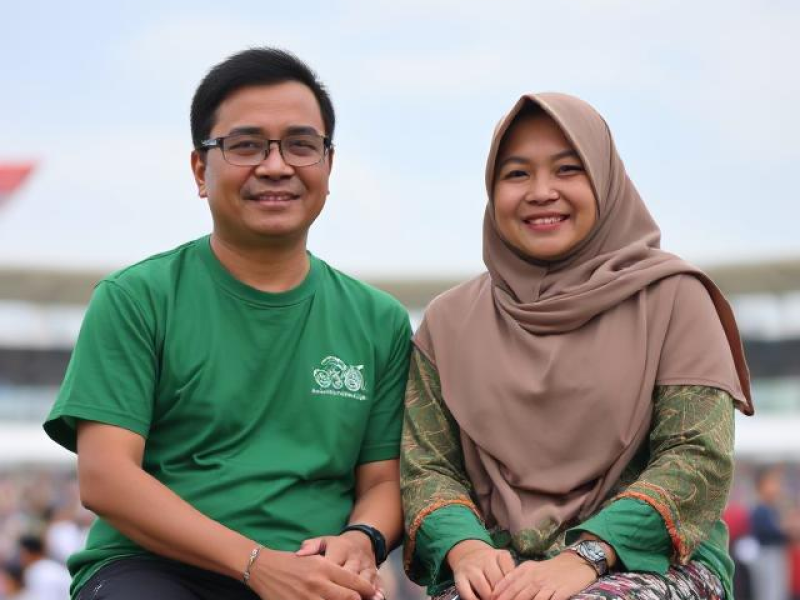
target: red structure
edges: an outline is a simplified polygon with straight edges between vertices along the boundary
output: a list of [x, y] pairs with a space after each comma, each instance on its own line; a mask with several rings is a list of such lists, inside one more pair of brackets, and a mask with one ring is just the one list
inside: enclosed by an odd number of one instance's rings
[[32, 162], [21, 162], [19, 163], [0, 163], [0, 204], [4, 203], [22, 184], [36, 165]]

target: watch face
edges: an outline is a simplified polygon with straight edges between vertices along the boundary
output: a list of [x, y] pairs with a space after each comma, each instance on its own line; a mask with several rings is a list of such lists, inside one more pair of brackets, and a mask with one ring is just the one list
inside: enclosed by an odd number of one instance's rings
[[588, 560], [595, 563], [606, 559], [604, 551], [600, 543], [595, 541], [584, 541], [581, 545], [579, 552]]

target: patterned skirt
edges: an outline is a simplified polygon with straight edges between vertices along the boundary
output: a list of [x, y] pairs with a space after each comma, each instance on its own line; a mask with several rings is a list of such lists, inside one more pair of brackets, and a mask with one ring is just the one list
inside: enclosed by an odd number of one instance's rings
[[[571, 600], [725, 600], [724, 589], [718, 577], [702, 564], [697, 562], [691, 562], [687, 565], [670, 567], [665, 575], [641, 572], [612, 573], [603, 577], [577, 595], [573, 596]], [[454, 586], [434, 598], [434, 600], [449, 600], [457, 595]]]

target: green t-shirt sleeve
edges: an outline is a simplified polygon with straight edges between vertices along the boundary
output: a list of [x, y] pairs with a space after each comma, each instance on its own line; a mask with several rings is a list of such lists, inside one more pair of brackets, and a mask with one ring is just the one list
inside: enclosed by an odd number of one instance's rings
[[45, 432], [59, 444], [72, 451], [76, 450], [76, 420], [91, 420], [122, 427], [147, 438], [152, 416], [154, 392], [158, 365], [155, 338], [155, 327], [129, 294], [114, 282], [103, 281], [95, 290], [83, 321], [76, 345], [55, 403], [44, 425]]
[[641, 571], [665, 574], [670, 565], [670, 560], [673, 550], [671, 541], [663, 520], [656, 510], [646, 503], [632, 499], [624, 498], [616, 501], [580, 525], [567, 531], [566, 542], [570, 544], [577, 540], [582, 532], [592, 533], [613, 547], [621, 564], [618, 568], [629, 571]]
[[472, 510], [460, 505], [448, 505], [434, 511], [425, 518], [417, 534], [416, 559], [423, 565], [425, 572], [430, 573], [429, 589], [438, 589], [445, 584], [451, 584], [453, 575], [446, 560], [447, 553], [457, 544], [466, 540], [481, 540], [494, 547], [492, 538]]
[[357, 464], [398, 458], [400, 452], [400, 441], [402, 426], [404, 395], [408, 375], [410, 351], [411, 328], [407, 313], [399, 305], [393, 316], [389, 350], [376, 382], [375, 397]]

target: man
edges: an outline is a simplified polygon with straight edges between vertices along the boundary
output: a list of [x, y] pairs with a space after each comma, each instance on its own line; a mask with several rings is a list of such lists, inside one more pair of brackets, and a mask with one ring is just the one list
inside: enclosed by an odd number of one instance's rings
[[24, 590], [32, 598], [43, 600], [62, 600], [67, 596], [70, 585], [69, 575], [63, 565], [46, 556], [43, 542], [41, 537], [33, 535], [24, 535], [18, 540], [19, 550], [19, 561], [23, 571]]
[[77, 449], [82, 502], [99, 515], [83, 551], [70, 558], [74, 597], [82, 599], [205, 598], [367, 600], [381, 596], [375, 567], [402, 532], [397, 460], [410, 334], [407, 314], [395, 300], [336, 271], [306, 251], [307, 232], [325, 204], [333, 156], [334, 111], [327, 93], [307, 66], [288, 53], [272, 49], [252, 49], [233, 56], [212, 69], [198, 87], [192, 103], [193, 171], [200, 196], [208, 199], [213, 221], [212, 234], [113, 274], [96, 287], [58, 399], [44, 427], [50, 436], [66, 448]]
[[4, 563], [0, 567], [0, 598], [18, 600], [32, 600], [31, 596], [24, 588], [23, 568], [18, 561], [9, 561]]
[[783, 522], [779, 507], [785, 502], [783, 486], [783, 470], [780, 466], [771, 465], [760, 468], [755, 475], [755, 484], [757, 495], [757, 502], [750, 516], [751, 533], [759, 545], [758, 554], [752, 564], [753, 596], [759, 600], [788, 600], [790, 577], [787, 552], [790, 539]]

